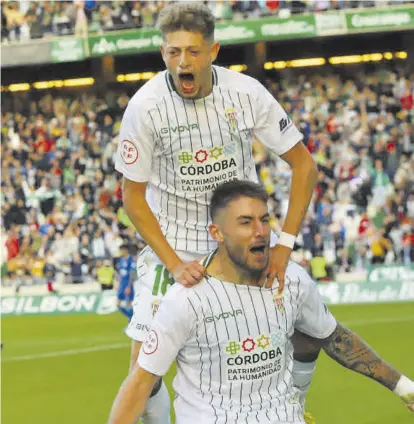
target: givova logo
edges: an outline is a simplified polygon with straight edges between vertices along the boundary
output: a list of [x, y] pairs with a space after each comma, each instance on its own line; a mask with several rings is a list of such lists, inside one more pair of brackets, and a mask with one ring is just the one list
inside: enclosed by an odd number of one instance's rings
[[181, 125], [168, 127], [164, 127], [160, 129], [160, 133], [163, 135], [169, 134], [170, 132], [172, 133], [176, 133], [189, 132], [193, 130], [199, 130], [199, 125], [196, 123], [192, 124], [186, 125]]
[[239, 309], [237, 310], [230, 311], [226, 312], [223, 312], [219, 314], [205, 317], [204, 321], [207, 323], [223, 320], [241, 315], [244, 315], [243, 310]]

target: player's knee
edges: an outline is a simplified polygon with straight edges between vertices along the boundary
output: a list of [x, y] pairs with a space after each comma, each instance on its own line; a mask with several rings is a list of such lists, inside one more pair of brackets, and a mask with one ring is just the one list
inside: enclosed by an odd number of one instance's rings
[[294, 349], [294, 359], [301, 362], [311, 362], [316, 361], [317, 358], [321, 349], [321, 345], [319, 341], [297, 330], [296, 329], [291, 339]]

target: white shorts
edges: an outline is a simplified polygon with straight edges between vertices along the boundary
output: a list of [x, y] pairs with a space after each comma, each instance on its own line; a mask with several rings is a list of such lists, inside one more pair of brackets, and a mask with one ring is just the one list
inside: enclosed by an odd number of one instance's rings
[[[133, 316], [127, 328], [126, 332], [127, 336], [136, 341], [142, 342], [150, 330], [151, 321], [163, 297], [174, 282], [174, 280], [159, 258], [151, 248], [147, 246], [142, 251], [138, 257], [137, 262], [137, 281], [135, 285], [135, 297], [132, 304], [133, 310]], [[184, 261], [187, 262], [203, 258], [207, 255], [181, 251], [177, 251], [178, 256]]]
[[[164, 265], [159, 258], [151, 248], [147, 245], [142, 251], [138, 257], [137, 262], [137, 280], [135, 284], [135, 297], [132, 304], [133, 310], [133, 316], [126, 330], [126, 335], [132, 339], [141, 342], [145, 340], [147, 334], [150, 330], [151, 321], [158, 308], [163, 297], [169, 288], [174, 284], [174, 280]], [[177, 255], [185, 262], [193, 261], [208, 256], [204, 254], [185, 251], [176, 251]], [[278, 237], [272, 231], [270, 245], [273, 246], [277, 243]]]

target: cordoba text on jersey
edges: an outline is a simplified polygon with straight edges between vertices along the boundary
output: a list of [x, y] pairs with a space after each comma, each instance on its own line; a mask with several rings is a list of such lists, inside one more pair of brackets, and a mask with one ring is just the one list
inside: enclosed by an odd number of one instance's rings
[[230, 158], [230, 160], [225, 159], [221, 161], [217, 162], [213, 164], [209, 164], [198, 166], [181, 166], [180, 171], [181, 175], [188, 175], [192, 176], [199, 175], [208, 175], [214, 172], [218, 172], [222, 170], [226, 170], [228, 168], [233, 167], [237, 167], [236, 162], [234, 158]]

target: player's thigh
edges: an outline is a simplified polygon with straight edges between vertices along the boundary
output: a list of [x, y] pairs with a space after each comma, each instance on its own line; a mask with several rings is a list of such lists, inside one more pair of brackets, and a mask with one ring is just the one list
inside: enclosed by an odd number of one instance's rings
[[133, 310], [133, 316], [126, 331], [127, 335], [134, 340], [142, 342], [150, 330], [151, 321], [158, 308], [159, 304], [169, 288], [174, 284], [174, 280], [171, 276], [168, 271], [151, 249], [147, 249], [138, 257], [137, 264], [137, 281], [134, 288], [135, 296], [132, 304]]
[[321, 349], [321, 342], [295, 329], [294, 333], [291, 339], [292, 344], [294, 348], [294, 359], [301, 362], [311, 362], [315, 361], [318, 357], [319, 353]]

